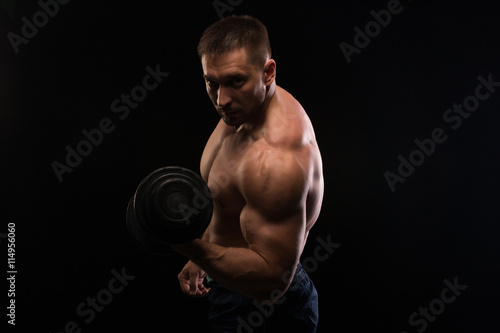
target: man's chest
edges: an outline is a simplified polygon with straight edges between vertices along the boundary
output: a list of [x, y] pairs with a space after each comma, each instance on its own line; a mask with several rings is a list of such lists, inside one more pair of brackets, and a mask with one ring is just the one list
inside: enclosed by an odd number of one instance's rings
[[241, 177], [243, 177], [244, 167], [244, 163], [250, 143], [248, 140], [242, 140], [236, 133], [221, 140], [221, 144], [206, 148], [203, 159], [206, 163], [202, 163], [202, 171], [213, 196], [215, 204], [224, 209], [235, 211], [241, 210], [245, 202], [240, 190]]

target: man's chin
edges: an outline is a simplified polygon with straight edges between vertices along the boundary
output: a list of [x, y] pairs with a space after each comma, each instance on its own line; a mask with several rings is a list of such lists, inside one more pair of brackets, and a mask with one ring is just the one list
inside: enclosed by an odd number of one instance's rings
[[243, 124], [241, 121], [242, 120], [232, 118], [224, 117], [222, 117], [223, 121], [229, 126], [238, 127]]

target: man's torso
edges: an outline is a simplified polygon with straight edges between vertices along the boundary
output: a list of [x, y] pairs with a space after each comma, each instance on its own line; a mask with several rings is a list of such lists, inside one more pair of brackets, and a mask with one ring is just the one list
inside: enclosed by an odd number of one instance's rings
[[228, 247], [244, 247], [248, 246], [241, 229], [240, 222], [240, 214], [246, 202], [241, 192], [241, 180], [245, 172], [254, 172], [246, 168], [248, 160], [257, 158], [268, 151], [287, 152], [292, 151], [295, 157], [304, 165], [305, 175], [309, 180], [305, 200], [305, 211], [306, 235], [317, 219], [321, 206], [323, 191], [322, 164], [321, 157], [315, 138], [314, 131], [308, 117], [300, 105], [290, 94], [278, 87], [276, 102], [270, 105], [266, 118], [261, 127], [249, 131], [245, 130], [236, 131], [231, 127], [220, 121], [206, 145], [201, 161], [201, 175], [208, 185], [212, 193], [214, 205], [212, 220], [208, 230], [209, 234], [209, 242]]

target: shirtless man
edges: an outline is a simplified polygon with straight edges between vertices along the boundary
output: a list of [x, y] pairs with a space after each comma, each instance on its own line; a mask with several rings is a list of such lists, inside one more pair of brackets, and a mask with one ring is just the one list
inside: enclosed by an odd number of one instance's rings
[[[178, 276], [181, 289], [185, 294], [195, 297], [208, 296], [211, 307], [209, 317], [211, 328], [216, 332], [257, 332], [264, 328], [266, 332], [286, 332], [285, 327], [290, 326], [297, 332], [316, 332], [318, 314], [316, 289], [299, 262], [309, 232], [319, 216], [323, 195], [322, 161], [312, 125], [304, 109], [290, 94], [276, 84], [276, 63], [271, 57], [271, 50], [266, 28], [257, 20], [248, 16], [231, 16], [215, 23], [205, 30], [198, 47], [208, 94], [221, 118], [207, 143], [201, 159], [201, 175], [212, 191], [214, 206], [212, 220], [203, 237], [187, 243], [171, 246], [178, 252], [190, 259]], [[270, 306], [275, 302], [272, 313], [266, 313], [265, 322], [260, 325], [248, 324], [249, 317], [258, 302]], [[208, 273], [209, 287], [202, 284]]]

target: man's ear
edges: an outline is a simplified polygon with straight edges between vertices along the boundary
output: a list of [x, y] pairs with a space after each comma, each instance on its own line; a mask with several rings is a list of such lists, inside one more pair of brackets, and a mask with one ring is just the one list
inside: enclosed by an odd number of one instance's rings
[[276, 62], [272, 59], [270, 59], [265, 63], [264, 68], [264, 77], [266, 86], [270, 86], [274, 81], [276, 77]]

